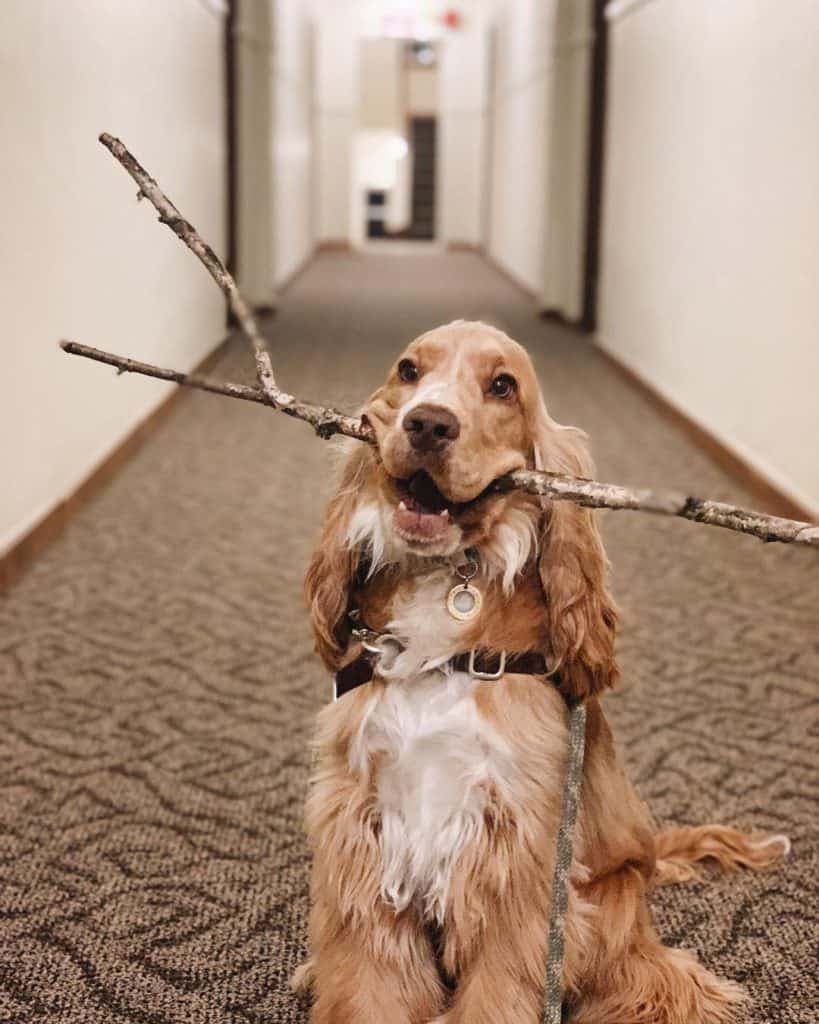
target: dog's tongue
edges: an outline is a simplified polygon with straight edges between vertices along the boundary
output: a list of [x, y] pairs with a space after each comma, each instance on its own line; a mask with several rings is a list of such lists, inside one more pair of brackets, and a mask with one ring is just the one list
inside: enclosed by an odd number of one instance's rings
[[450, 519], [445, 500], [431, 478], [425, 473], [421, 472], [414, 475], [408, 483], [408, 493], [395, 512], [396, 525], [404, 531], [421, 539], [432, 541], [442, 536], [446, 531], [450, 523]]

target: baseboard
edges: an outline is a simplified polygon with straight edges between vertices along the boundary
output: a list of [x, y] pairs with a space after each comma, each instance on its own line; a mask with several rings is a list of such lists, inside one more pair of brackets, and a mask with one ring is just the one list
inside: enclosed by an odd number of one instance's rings
[[[106, 486], [128, 461], [157, 430], [182, 398], [184, 387], [178, 387], [161, 404], [133, 429], [68, 497], [60, 501], [0, 558], [0, 594], [7, 590], [61, 534], [72, 517]], [[223, 354], [228, 341], [227, 337], [191, 372], [208, 373]]]
[[485, 256], [484, 247], [480, 244], [467, 241], [451, 240], [446, 243], [446, 250], [452, 252], [470, 252]]
[[563, 311], [555, 308], [548, 307], [540, 310], [539, 314], [539, 318], [546, 321], [559, 324], [568, 328], [586, 333], [588, 333], [588, 329], [581, 318], [574, 319], [567, 317]]
[[816, 511], [796, 500], [773, 481], [766, 474], [665, 396], [657, 388], [597, 341], [596, 349], [609, 364], [644, 395], [664, 418], [679, 428], [718, 466], [754, 496], [754, 500], [760, 503], [762, 511], [787, 518], [811, 522], [817, 519]]
[[326, 239], [319, 242], [317, 246], [317, 252], [351, 253], [353, 250], [350, 241], [346, 239]]

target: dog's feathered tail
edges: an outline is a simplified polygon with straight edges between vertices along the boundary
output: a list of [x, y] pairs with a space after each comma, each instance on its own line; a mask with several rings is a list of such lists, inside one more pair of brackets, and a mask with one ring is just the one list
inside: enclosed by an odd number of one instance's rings
[[696, 827], [673, 827], [659, 832], [655, 837], [656, 860], [655, 883], [662, 885], [694, 880], [701, 876], [701, 864], [709, 862], [723, 870], [732, 871], [743, 868], [759, 870], [773, 865], [790, 853], [790, 840], [785, 835], [748, 835], [730, 827], [710, 824]]

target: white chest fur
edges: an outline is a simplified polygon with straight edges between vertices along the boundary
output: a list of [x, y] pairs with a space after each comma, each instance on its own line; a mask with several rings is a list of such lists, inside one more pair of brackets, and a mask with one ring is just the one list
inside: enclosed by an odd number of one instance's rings
[[372, 704], [363, 721], [353, 751], [354, 769], [362, 769], [374, 754], [378, 765], [376, 783], [381, 822], [382, 894], [399, 911], [415, 900], [426, 916], [443, 920], [451, 875], [460, 853], [483, 829], [487, 784], [501, 786], [509, 779], [510, 759], [504, 741], [479, 713], [474, 698], [476, 683], [468, 674], [431, 671], [406, 680], [392, 680]]

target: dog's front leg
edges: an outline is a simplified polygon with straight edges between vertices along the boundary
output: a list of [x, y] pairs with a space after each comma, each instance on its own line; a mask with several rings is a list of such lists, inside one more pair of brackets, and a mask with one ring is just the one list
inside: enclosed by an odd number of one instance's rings
[[501, 842], [487, 838], [460, 866], [453, 886], [454, 896], [452, 911], [446, 923], [444, 966], [457, 980], [457, 988], [451, 1008], [440, 1020], [440, 1024], [538, 1024], [544, 991], [544, 971], [549, 901], [548, 881], [551, 871], [535, 857], [531, 848], [516, 839], [511, 831]]
[[314, 906], [311, 920], [314, 996], [311, 1024], [420, 1024], [431, 1020], [443, 1008], [444, 996], [431, 948], [416, 915], [408, 910], [399, 915], [379, 900], [344, 922], [337, 909], [320, 898]]
[[474, 955], [461, 974], [452, 1008], [442, 1020], [446, 1024], [536, 1024], [540, 1019], [544, 990], [544, 972], [546, 920], [541, 908], [534, 904], [526, 910], [522, 908], [510, 915], [500, 907], [493, 909], [495, 919], [486, 930]]
[[431, 946], [417, 912], [411, 906], [397, 914], [381, 894], [382, 865], [378, 818], [373, 814], [374, 796], [371, 782], [352, 775], [345, 770], [346, 758], [334, 760], [331, 744], [320, 762], [308, 804], [307, 819], [313, 853], [310, 937], [314, 1004], [310, 1024], [421, 1024], [434, 1018], [444, 1007], [444, 995]]

